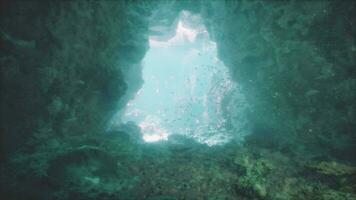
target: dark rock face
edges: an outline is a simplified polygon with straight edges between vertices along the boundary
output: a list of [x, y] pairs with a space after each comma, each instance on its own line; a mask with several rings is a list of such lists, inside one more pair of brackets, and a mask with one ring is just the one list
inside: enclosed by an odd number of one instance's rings
[[203, 12], [208, 26], [218, 44], [220, 57], [231, 70], [232, 75], [238, 83], [242, 85], [247, 99], [251, 104], [252, 110], [250, 122], [258, 129], [269, 129], [277, 134], [279, 138], [286, 138], [299, 145], [304, 145], [308, 148], [321, 148], [336, 156], [351, 159], [351, 152], [355, 151], [355, 105], [356, 77], [354, 72], [356, 64], [355, 55], [355, 4], [349, 1], [342, 2], [344, 3], [324, 1], [308, 2], [302, 1], [290, 3], [276, 1], [267, 3], [262, 1], [246, 2], [231, 2], [222, 5], [216, 1], [208, 4]]
[[[355, 3], [350, 1], [164, 1], [81, 1], [1, 1], [0, 6], [1, 132], [0, 199], [252, 199], [355, 199], [355, 171], [356, 89]], [[200, 14], [218, 46], [220, 58], [230, 70], [231, 76], [242, 88], [250, 107], [247, 122], [253, 134], [246, 137], [244, 145], [240, 146], [232, 142], [222, 147], [210, 148], [181, 137], [158, 145], [143, 144], [137, 138], [140, 134], [137, 125], [129, 124], [116, 131], [106, 132], [107, 125], [114, 113], [121, 109], [140, 87], [142, 83], [140, 63], [148, 48], [148, 34], [153, 34], [149, 26], [167, 26], [167, 35], [154, 34], [163, 39], [171, 36], [176, 17], [182, 9]], [[225, 99], [227, 105], [238, 105], [232, 94]], [[235, 108], [225, 109], [226, 116], [234, 116]]]
[[1, 100], [2, 116], [1, 145], [4, 151], [17, 149], [22, 146], [24, 141], [35, 132], [44, 131], [52, 132], [56, 135], [74, 135], [91, 134], [103, 130], [112, 113], [117, 109], [119, 98], [123, 96], [127, 88], [123, 75], [128, 70], [140, 62], [147, 48], [147, 37], [136, 30], [146, 32], [147, 26], [146, 16], [135, 7], [127, 11], [128, 3], [102, 2], [90, 2], [84, 1], [72, 2], [10, 1], [2, 3], [1, 22], [1, 65], [2, 95]]

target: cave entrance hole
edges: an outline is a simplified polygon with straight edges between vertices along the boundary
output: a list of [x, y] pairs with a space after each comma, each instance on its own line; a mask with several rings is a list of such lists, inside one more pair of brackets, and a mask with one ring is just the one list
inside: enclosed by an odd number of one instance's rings
[[140, 128], [144, 142], [154, 142], [168, 139], [171, 135], [180, 134], [210, 146], [224, 143], [230, 140], [231, 136], [226, 129], [224, 115], [222, 108], [222, 103], [224, 95], [232, 89], [234, 84], [230, 79], [227, 69], [217, 57], [217, 48], [216, 43], [212, 41], [210, 36], [199, 15], [194, 15], [186, 11], [182, 11], [179, 16], [174, 36], [164, 40], [152, 34], [149, 39], [149, 49], [142, 62], [143, 66], [142, 74], [144, 82], [142, 86], [133, 98], [127, 104], [121, 119], [124, 124], [133, 120]]

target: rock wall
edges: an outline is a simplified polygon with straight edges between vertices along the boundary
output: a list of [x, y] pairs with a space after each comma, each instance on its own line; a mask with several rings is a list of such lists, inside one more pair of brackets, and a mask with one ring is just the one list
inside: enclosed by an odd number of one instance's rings
[[[112, 115], [119, 107], [118, 102], [127, 90], [128, 86], [123, 74], [130, 70], [140, 71], [140, 61], [143, 57], [148, 47], [147, 36], [147, 17], [150, 13], [139, 4], [132, 4], [125, 1], [115, 2], [77, 1], [69, 2], [53, 1], [49, 2], [37, 1], [3, 1], [1, 7], [0, 29], [1, 33], [0, 47], [1, 55], [1, 143], [2, 153], [12, 152], [22, 147], [30, 136], [34, 134], [45, 137], [49, 135], [61, 136], [91, 134], [96, 134], [103, 131], [106, 124]], [[136, 73], [135, 79], [140, 80], [140, 73]], [[135, 88], [128, 92], [134, 92]]]
[[351, 152], [355, 150], [356, 85], [356, 63], [355, 37], [356, 33], [355, 16], [355, 3], [348, 1], [341, 2], [327, 1], [291, 1], [287, 2], [275, 1], [214, 1], [203, 4], [201, 12], [211, 33], [218, 44], [219, 56], [229, 68], [232, 76], [243, 88], [243, 92], [252, 108], [249, 119], [255, 132], [250, 138], [251, 142], [263, 142], [257, 140], [260, 136], [277, 139], [275, 148], [284, 148], [289, 147], [285, 150], [306, 152], [315, 151], [308, 155], [323, 154], [329, 154], [341, 158], [352, 159]]

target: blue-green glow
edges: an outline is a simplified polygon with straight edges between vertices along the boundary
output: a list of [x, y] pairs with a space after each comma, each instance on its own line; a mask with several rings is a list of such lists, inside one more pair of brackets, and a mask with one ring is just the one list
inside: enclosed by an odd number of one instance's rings
[[139, 126], [143, 135], [143, 139], [147, 142], [152, 142], [162, 140], [167, 140], [171, 134], [182, 134], [197, 140], [199, 142], [211, 145], [220, 144], [228, 141], [230, 137], [224, 127], [225, 122], [221, 108], [221, 102], [225, 93], [229, 91], [235, 85], [230, 81], [226, 67], [222, 64], [217, 57], [217, 50], [216, 45], [211, 39], [199, 16], [195, 16], [183, 11], [178, 23], [175, 36], [166, 41], [161, 41], [157, 40], [153, 37], [150, 38], [150, 48], [143, 60], [143, 74], [144, 84], [133, 99], [128, 103], [124, 114], [122, 118], [122, 122], [132, 121], [136, 122]]

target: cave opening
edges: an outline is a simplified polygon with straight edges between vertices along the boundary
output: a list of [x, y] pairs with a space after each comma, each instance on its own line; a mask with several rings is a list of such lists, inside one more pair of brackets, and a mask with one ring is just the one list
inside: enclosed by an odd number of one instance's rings
[[[142, 86], [133, 98], [127, 103], [120, 120], [124, 123], [133, 122], [137, 124], [141, 129], [142, 137], [145, 142], [154, 142], [167, 140], [170, 136], [179, 134], [195, 140], [200, 143], [206, 144], [210, 146], [228, 142], [231, 138], [231, 131], [227, 130], [222, 104], [225, 95], [235, 87], [233, 82], [230, 78], [227, 69], [222, 62], [218, 59], [216, 43], [212, 40], [200, 16], [186, 11], [182, 11], [177, 19], [175, 29], [175, 34], [167, 39], [166, 35], [162, 35], [153, 34], [149, 36], [149, 49], [142, 61], [143, 66], [142, 73], [144, 82]], [[153, 29], [159, 30], [161, 27], [153, 27]]]
[[0, 134], [0, 199], [72, 200], [77, 199], [98, 200], [135, 199], [139, 200], [178, 199], [251, 199], [268, 200], [333, 199], [356, 200], [356, 100], [356, 38], [356, 1], [306, 1], [186, 0], [118, 1], [35, 1], [12, 0], [0, 2], [1, 129]]

